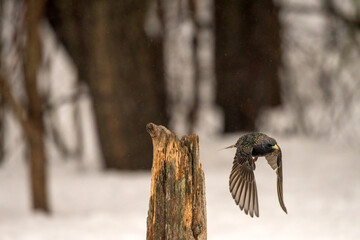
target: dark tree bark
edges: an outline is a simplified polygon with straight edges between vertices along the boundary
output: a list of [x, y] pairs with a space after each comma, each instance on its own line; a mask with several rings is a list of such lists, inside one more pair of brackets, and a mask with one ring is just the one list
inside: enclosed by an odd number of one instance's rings
[[49, 211], [47, 199], [46, 174], [46, 161], [44, 139], [43, 107], [42, 100], [38, 91], [37, 76], [41, 60], [41, 42], [39, 34], [39, 24], [43, 17], [46, 0], [28, 0], [26, 3], [26, 11], [24, 20], [26, 32], [26, 42], [24, 52], [24, 75], [25, 89], [28, 101], [27, 112], [27, 116], [31, 124], [32, 131], [26, 132], [30, 157], [30, 171], [32, 195], [32, 203], [35, 210]]
[[203, 170], [202, 172], [199, 156], [199, 139], [197, 135], [184, 136], [180, 141], [176, 135], [164, 127], [149, 123], [147, 126], [147, 130], [152, 139], [153, 147], [153, 159], [151, 187], [148, 216], [147, 221], [147, 239], [206, 239], [207, 235], [206, 216], [205, 185], [205, 180]]
[[249, 131], [255, 129], [255, 121], [261, 110], [267, 107], [275, 106], [281, 104], [279, 77], [279, 69], [281, 65], [281, 27], [279, 17], [279, 7], [275, 4], [273, 0], [255, 0], [251, 1], [243, 0], [233, 0], [229, 1], [215, 0], [215, 7], [216, 35], [216, 68], [217, 90], [217, 102], [223, 109], [225, 117], [225, 132], [229, 132], [243, 130]]
[[[5, 139], [4, 131], [5, 117], [5, 103], [3, 95], [2, 95], [0, 91], [0, 165], [3, 163], [5, 155], [4, 149]], [[0, 0], [0, 29], [2, 29], [3, 25], [3, 0]], [[2, 67], [2, 62], [1, 55], [3, 54], [0, 54], [0, 70]], [[0, 40], [0, 51], [2, 51], [2, 40]]]
[[167, 120], [165, 101], [165, 92], [162, 61], [162, 45], [159, 39], [149, 39], [146, 35], [144, 29], [144, 22], [147, 9], [147, 1], [136, 0], [129, 1], [67, 0], [50, 0], [48, 6], [48, 17], [60, 39], [68, 50], [78, 69], [80, 80], [88, 84], [92, 98], [97, 124], [97, 130], [103, 155], [105, 168], [130, 169], [137, 169], [150, 168], [152, 159], [148, 158], [151, 148], [142, 127], [149, 121], [155, 121], [166, 124]]

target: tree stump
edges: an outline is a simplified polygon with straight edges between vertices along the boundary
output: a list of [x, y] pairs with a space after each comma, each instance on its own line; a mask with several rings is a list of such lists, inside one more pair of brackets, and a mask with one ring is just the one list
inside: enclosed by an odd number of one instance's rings
[[164, 127], [150, 123], [145, 127], [152, 138], [153, 148], [153, 158], [151, 188], [149, 206], [147, 221], [147, 239], [207, 239], [206, 213], [205, 186], [204, 174], [199, 159], [199, 137], [195, 134], [188, 136], [183, 136], [180, 141], [176, 135]]

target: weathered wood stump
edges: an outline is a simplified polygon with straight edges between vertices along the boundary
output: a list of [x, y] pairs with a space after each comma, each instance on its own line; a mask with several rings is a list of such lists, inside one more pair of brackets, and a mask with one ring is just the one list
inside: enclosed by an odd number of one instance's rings
[[199, 159], [199, 137], [195, 134], [188, 136], [183, 136], [180, 141], [177, 136], [164, 127], [150, 123], [145, 127], [152, 138], [153, 146], [153, 158], [151, 188], [149, 206], [147, 221], [147, 239], [206, 239], [207, 235], [206, 216], [205, 185], [204, 173], [203, 173]]

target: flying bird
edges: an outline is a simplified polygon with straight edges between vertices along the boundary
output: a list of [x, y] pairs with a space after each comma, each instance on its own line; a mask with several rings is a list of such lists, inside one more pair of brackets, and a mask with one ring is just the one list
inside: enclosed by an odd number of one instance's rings
[[255, 216], [259, 217], [259, 213], [258, 198], [255, 178], [254, 173], [255, 167], [256, 169], [255, 163], [259, 157], [264, 157], [272, 168], [274, 170], [276, 170], [277, 178], [277, 192], [280, 205], [283, 210], [287, 213], [283, 198], [283, 186], [282, 163], [282, 153], [280, 148], [277, 144], [276, 140], [262, 133], [250, 133], [240, 137], [236, 143], [226, 148], [237, 148], [233, 163], [233, 165], [229, 180], [229, 188], [233, 198], [242, 211], [243, 209], [246, 214], [250, 214], [251, 217]]

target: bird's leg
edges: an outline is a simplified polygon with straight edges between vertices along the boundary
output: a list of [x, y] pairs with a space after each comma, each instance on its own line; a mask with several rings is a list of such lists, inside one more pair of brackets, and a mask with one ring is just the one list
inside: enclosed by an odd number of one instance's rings
[[254, 157], [253, 160], [255, 163], [258, 159], [258, 157]]

